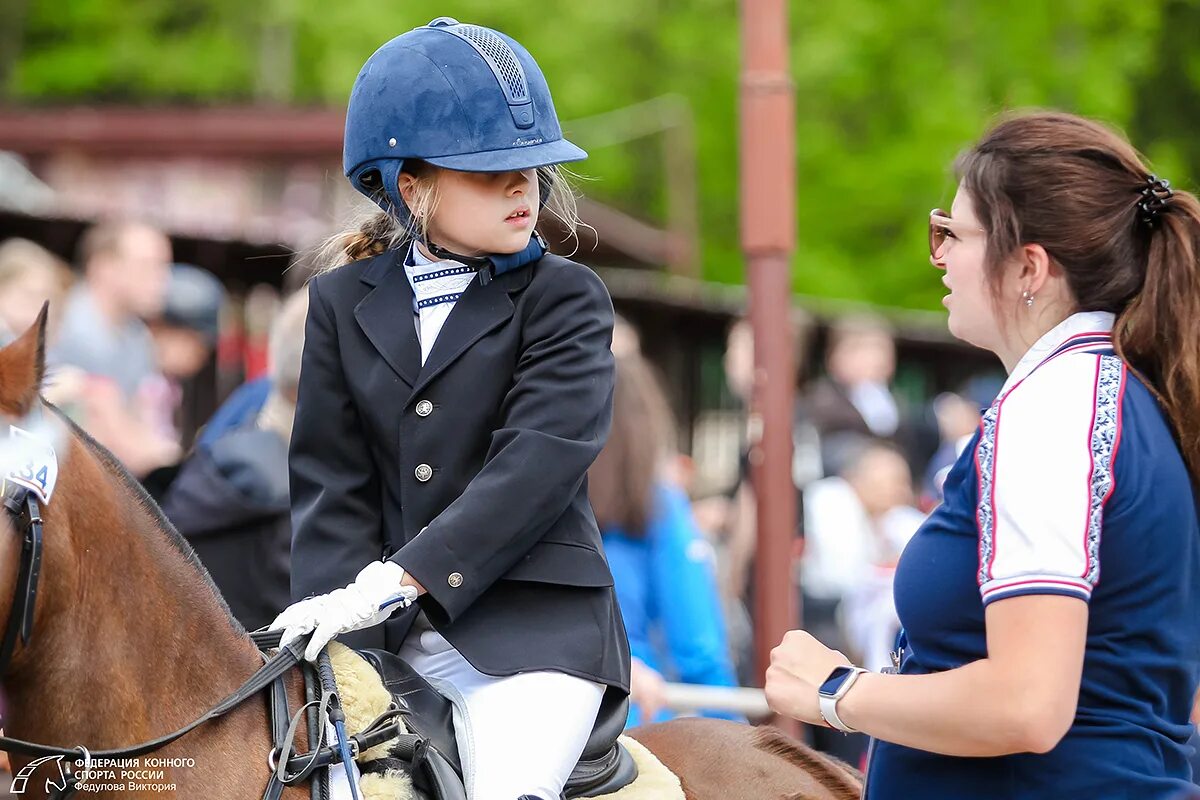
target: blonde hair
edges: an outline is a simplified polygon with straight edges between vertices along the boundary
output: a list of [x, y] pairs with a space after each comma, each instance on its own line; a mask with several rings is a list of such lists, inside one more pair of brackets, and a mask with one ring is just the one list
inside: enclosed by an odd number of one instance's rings
[[[315, 274], [322, 274], [349, 263], [405, 247], [418, 238], [427, 239], [429, 221], [436, 212], [440, 200], [435, 169], [424, 162], [414, 161], [405, 165], [404, 171], [417, 177], [414, 197], [409, 209], [411, 221], [406, 225], [393, 214], [380, 210], [369, 209], [360, 212], [343, 231], [331, 237], [319, 246], [314, 260], [317, 266]], [[537, 168], [539, 186], [550, 185], [549, 196], [542, 208], [561, 223], [578, 248], [577, 228], [587, 225], [579, 219], [576, 191], [572, 179], [574, 175], [558, 165]]]
[[54, 254], [32, 241], [21, 238], [12, 238], [0, 243], [0, 288], [4, 287], [32, 272], [41, 272], [51, 276], [65, 288], [70, 278], [69, 267]]
[[269, 374], [274, 388], [279, 391], [295, 391], [298, 386], [305, 336], [305, 329], [308, 307], [308, 292], [301, 290], [295, 292], [283, 303], [271, 324], [268, 340]]

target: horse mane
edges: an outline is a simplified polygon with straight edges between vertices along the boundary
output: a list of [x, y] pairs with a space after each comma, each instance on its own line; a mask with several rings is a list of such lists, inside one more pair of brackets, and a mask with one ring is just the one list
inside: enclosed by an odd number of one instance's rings
[[[827, 789], [839, 800], [859, 800], [862, 774], [846, 763], [801, 745], [774, 727], [763, 726], [756, 729], [752, 738], [753, 745], [762, 752], [785, 759], [808, 772], [822, 787]], [[803, 800], [797, 796], [789, 800]]]
[[157, 531], [164, 535], [173, 548], [197, 573], [235, 630], [244, 633], [244, 628], [231, 612], [227, 602], [215, 584], [210, 574], [190, 544], [164, 514], [158, 504], [145, 488], [128, 470], [111, 451], [91, 436], [64, 412], [53, 404], [43, 400], [46, 406], [65, 422], [68, 428], [133, 497], [138, 506], [148, 514]]

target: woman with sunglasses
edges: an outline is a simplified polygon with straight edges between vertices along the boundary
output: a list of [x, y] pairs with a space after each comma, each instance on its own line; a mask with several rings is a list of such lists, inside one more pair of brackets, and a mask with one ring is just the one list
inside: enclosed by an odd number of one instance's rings
[[1200, 202], [1151, 174], [1125, 139], [1096, 123], [1062, 113], [1036, 113], [1003, 119], [956, 163], [960, 182], [950, 213], [934, 211], [930, 223], [930, 255], [950, 293], [944, 299], [953, 335], [996, 353], [1010, 373], [1007, 382], [945, 482], [945, 498], [905, 549], [895, 577], [895, 603], [904, 628], [896, 660], [899, 675], [865, 673], [802, 631], [790, 632], [773, 654], [765, 690], [773, 709], [813, 724], [866, 732], [876, 740], [867, 770], [868, 798], [1169, 798], [1187, 790], [1189, 713], [1200, 674], [1200, 536], [1195, 489], [1200, 467]]

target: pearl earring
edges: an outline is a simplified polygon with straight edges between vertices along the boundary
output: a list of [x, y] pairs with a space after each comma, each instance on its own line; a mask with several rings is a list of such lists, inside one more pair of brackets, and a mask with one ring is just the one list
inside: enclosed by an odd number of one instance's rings
[[1024, 290], [1022, 297], [1024, 300], [1027, 308], [1032, 308], [1034, 301], [1034, 295], [1028, 290]]

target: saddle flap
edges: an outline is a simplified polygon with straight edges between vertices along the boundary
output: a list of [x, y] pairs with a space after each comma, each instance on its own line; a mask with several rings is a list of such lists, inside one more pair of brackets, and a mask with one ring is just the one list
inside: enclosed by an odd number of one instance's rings
[[629, 696], [610, 687], [605, 693], [592, 731], [580, 759], [581, 762], [595, 761], [609, 754], [614, 749], [614, 745], [624, 729], [629, 717]]
[[595, 761], [580, 761], [573, 771], [564, 788], [564, 795], [568, 800], [587, 797], [601, 797], [612, 794], [632, 783], [637, 778], [639, 773], [637, 765], [628, 750], [618, 741], [611, 745], [610, 751]]
[[429, 743], [461, 775], [461, 765], [453, 723], [453, 707], [450, 701], [437, 691], [420, 675], [398, 656], [384, 650], [367, 649], [357, 651], [379, 674], [383, 684], [399, 707], [407, 712], [404, 718], [405, 724], [410, 731]]

